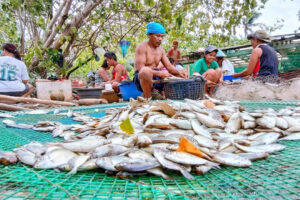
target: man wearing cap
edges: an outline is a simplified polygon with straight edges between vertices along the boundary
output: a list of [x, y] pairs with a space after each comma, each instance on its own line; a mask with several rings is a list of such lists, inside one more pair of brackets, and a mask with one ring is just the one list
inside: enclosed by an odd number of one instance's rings
[[277, 78], [278, 76], [278, 62], [275, 50], [267, 44], [271, 42], [271, 40], [269, 36], [268, 36], [266, 32], [262, 30], [259, 30], [247, 36], [247, 39], [251, 41], [251, 44], [253, 48], [250, 58], [248, 66], [243, 72], [234, 74], [233, 77], [242, 77], [246, 76], [251, 75], [254, 77], [258, 77], [258, 79], [260, 79], [264, 81], [273, 80]]
[[206, 47], [205, 49], [204, 58], [199, 59], [195, 64], [193, 75], [196, 75], [201, 74], [207, 81], [205, 87], [205, 92], [209, 94], [210, 95], [212, 95], [213, 90], [218, 82], [221, 83], [223, 82], [223, 73], [218, 64], [215, 60], [216, 58], [216, 54], [218, 50], [215, 46], [209, 45], [211, 46]]
[[216, 60], [218, 64], [221, 68], [224, 76], [230, 76], [234, 74], [234, 67], [231, 62], [227, 59], [226, 60], [226, 55], [223, 51], [219, 49], [216, 55]]
[[[151, 97], [151, 92], [153, 88], [159, 91], [163, 91], [163, 84], [152, 83], [152, 80], [159, 80], [171, 76], [171, 74], [185, 78], [188, 75], [183, 71], [179, 71], [170, 63], [164, 50], [160, 46], [162, 42], [165, 32], [166, 34], [164, 27], [160, 24], [156, 22], [151, 22], [147, 24], [147, 33], [149, 40], [144, 42], [140, 43], [136, 49], [135, 62], [134, 69], [135, 67], [134, 81], [139, 91], [142, 91], [147, 99]], [[159, 71], [157, 68], [160, 62], [165, 66], [168, 71]]]

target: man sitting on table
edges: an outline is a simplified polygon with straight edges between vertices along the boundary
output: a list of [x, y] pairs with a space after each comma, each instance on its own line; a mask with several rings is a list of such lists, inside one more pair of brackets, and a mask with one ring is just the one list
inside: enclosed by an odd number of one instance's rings
[[[151, 97], [151, 93], [152, 89], [156, 89], [162, 92], [163, 88], [161, 84], [152, 83], [152, 80], [159, 80], [171, 76], [171, 74], [181, 77], [186, 78], [187, 74], [183, 71], [179, 71], [170, 63], [164, 50], [160, 45], [161, 45], [163, 38], [166, 33], [164, 27], [160, 24], [156, 22], [152, 22], [147, 25], [147, 33], [149, 40], [139, 44], [136, 50], [135, 61], [135, 68], [134, 81], [139, 91], [142, 91], [147, 99]], [[168, 71], [159, 71], [157, 68], [160, 62], [165, 66]]]

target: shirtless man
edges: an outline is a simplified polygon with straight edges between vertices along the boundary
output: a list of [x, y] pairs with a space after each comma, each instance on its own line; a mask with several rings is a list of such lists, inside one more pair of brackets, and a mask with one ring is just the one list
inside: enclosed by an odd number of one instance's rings
[[[168, 77], [172, 76], [171, 74], [185, 78], [188, 76], [184, 71], [178, 71], [169, 61], [165, 52], [161, 46], [160, 48], [165, 32], [164, 28], [161, 24], [154, 22], [150, 22], [152, 23], [147, 24], [147, 33], [149, 40], [145, 42], [140, 43], [136, 49], [135, 62], [135, 68], [134, 81], [139, 91], [142, 91], [147, 99], [151, 97], [152, 88], [162, 91], [163, 87], [162, 84], [152, 83], [152, 80], [159, 80]], [[160, 62], [165, 66], [168, 71], [159, 71], [157, 68]]]

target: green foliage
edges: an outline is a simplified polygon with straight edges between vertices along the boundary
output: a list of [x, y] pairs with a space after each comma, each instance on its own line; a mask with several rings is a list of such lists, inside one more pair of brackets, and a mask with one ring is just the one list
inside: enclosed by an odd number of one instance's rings
[[[29, 21], [24, 27], [26, 31], [25, 52], [24, 58], [27, 65], [32, 65], [32, 61], [39, 60], [39, 66], [30, 69], [41, 74], [41, 67], [46, 68], [46, 72], [55, 72], [64, 75], [71, 69], [77, 66], [80, 67], [74, 72], [76, 76], [81, 73], [84, 77], [90, 69], [95, 70], [102, 65], [103, 58], [95, 62], [93, 50], [97, 46], [105, 47], [121, 56], [121, 51], [118, 42], [123, 39], [131, 41], [131, 45], [128, 51], [125, 60], [119, 56], [119, 61], [127, 66], [126, 59], [134, 59], [135, 50], [137, 45], [141, 42], [147, 40], [146, 31], [146, 24], [151, 21], [156, 21], [161, 23], [165, 26], [167, 33], [162, 47], [167, 51], [171, 46], [173, 39], [179, 40], [179, 47], [183, 54], [196, 50], [208, 44], [213, 44], [221, 47], [222, 46], [245, 43], [245, 40], [238, 39], [234, 36], [236, 31], [237, 27], [243, 25], [244, 19], [248, 19], [259, 9], [264, 5], [267, 0], [183, 0], [179, 1], [173, 0], [129, 0], [125, 1], [119, 0], [104, 1], [93, 9], [86, 19], [83, 20], [78, 27], [70, 27], [70, 22], [77, 14], [83, 10], [86, 5], [86, 1], [80, 0], [74, 0], [64, 23], [60, 26], [55, 27], [56, 34], [53, 42], [58, 41], [66, 56], [65, 59], [69, 61], [61, 69], [57, 65], [57, 50], [46, 47], [43, 47], [48, 30], [47, 29], [52, 16], [62, 1], [54, 0], [8, 0], [4, 1], [0, 1], [0, 42], [13, 41], [11, 42], [20, 43], [22, 33], [19, 26], [24, 19], [24, 16], [19, 17], [16, 13], [26, 14], [26, 16]], [[69, 34], [64, 35], [63, 33], [68, 28], [70, 28]]]

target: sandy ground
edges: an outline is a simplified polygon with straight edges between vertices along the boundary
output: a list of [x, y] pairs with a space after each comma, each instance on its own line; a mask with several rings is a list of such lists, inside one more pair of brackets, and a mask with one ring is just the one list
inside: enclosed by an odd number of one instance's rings
[[267, 83], [265, 84], [261, 82], [248, 80], [244, 80], [240, 83], [232, 84], [224, 84], [218, 87], [217, 91], [214, 95], [215, 98], [223, 100], [300, 100], [300, 78], [296, 78], [289, 80], [281, 80], [279, 84], [271, 84]]

